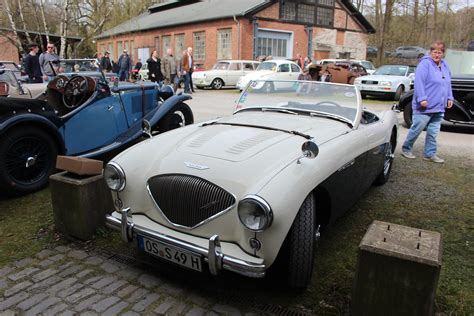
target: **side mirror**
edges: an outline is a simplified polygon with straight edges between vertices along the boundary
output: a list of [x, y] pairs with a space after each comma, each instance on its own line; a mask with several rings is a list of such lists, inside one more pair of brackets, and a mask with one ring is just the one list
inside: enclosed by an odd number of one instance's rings
[[151, 130], [151, 126], [149, 121], [145, 119], [143, 119], [142, 122], [142, 130], [143, 134], [149, 136], [147, 137], [152, 138]]
[[9, 94], [9, 87], [8, 83], [4, 82], [0, 82], [0, 96], [8, 96]]
[[303, 156], [310, 159], [313, 159], [317, 157], [319, 153], [319, 148], [315, 142], [311, 139], [303, 143], [301, 150], [302, 149]]

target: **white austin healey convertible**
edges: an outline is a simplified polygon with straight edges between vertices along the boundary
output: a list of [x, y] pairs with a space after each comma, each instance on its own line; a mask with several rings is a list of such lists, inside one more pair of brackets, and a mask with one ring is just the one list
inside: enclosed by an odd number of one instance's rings
[[[262, 278], [273, 265], [283, 267], [288, 286], [295, 288], [305, 288], [310, 280], [313, 268], [315, 242], [320, 235], [320, 229], [332, 222], [346, 210], [372, 185], [383, 185], [390, 175], [398, 133], [398, 122], [393, 110], [375, 113], [363, 109], [360, 95], [355, 86], [305, 81], [267, 82], [256, 81], [250, 83], [238, 99], [235, 112], [232, 116], [180, 128], [154, 137], [136, 145], [112, 159], [105, 168], [104, 177], [112, 193], [117, 209], [106, 218], [107, 226], [120, 230], [124, 241], [134, 243], [143, 251], [190, 269], [209, 272], [216, 276], [223, 268], [250, 277]], [[149, 132], [145, 121], [144, 131]]]

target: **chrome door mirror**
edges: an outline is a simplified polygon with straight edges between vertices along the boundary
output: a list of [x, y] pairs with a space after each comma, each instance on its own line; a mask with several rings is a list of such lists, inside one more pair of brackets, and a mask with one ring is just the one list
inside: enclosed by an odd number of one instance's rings
[[142, 130], [143, 134], [148, 136], [150, 138], [152, 137], [151, 130], [151, 125], [149, 121], [145, 119], [143, 119], [142, 122]]
[[310, 159], [313, 159], [317, 157], [319, 153], [319, 148], [315, 142], [311, 139], [303, 143], [302, 148], [303, 156]]

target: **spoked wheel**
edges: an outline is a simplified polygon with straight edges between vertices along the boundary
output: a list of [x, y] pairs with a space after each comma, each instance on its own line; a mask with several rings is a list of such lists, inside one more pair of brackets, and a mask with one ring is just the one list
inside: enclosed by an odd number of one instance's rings
[[374, 185], [382, 185], [386, 183], [388, 181], [392, 167], [393, 163], [395, 147], [395, 143], [396, 137], [394, 133], [392, 133], [391, 138], [391, 139], [386, 145], [384, 151], [384, 158], [383, 167], [380, 173], [377, 177], [374, 182]]
[[187, 104], [181, 102], [176, 104], [172, 110], [162, 119], [158, 125], [159, 132], [164, 132], [181, 127], [186, 125], [193, 124], [194, 122], [193, 114], [190, 108]]
[[48, 183], [49, 176], [54, 170], [57, 153], [57, 146], [51, 137], [46, 133], [40, 129], [29, 127], [24, 127], [12, 130], [1, 139], [0, 144], [0, 185], [8, 193], [12, 195], [18, 195], [32, 192], [40, 189]]
[[211, 86], [214, 89], [219, 90], [224, 86], [224, 82], [219, 78], [217, 78], [212, 81]]

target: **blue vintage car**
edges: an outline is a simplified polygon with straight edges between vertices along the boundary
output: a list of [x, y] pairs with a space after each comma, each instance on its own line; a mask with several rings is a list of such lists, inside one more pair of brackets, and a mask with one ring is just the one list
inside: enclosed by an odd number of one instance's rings
[[135, 83], [111, 81], [97, 68], [93, 71], [94, 60], [82, 61], [87, 67], [82, 67], [77, 63], [69, 70], [62, 66], [57, 66], [58, 75], [48, 83], [46, 93], [35, 99], [27, 99], [0, 97], [0, 190], [10, 195], [17, 195], [32, 192], [46, 186], [49, 176], [55, 169], [56, 155], [63, 155], [89, 157], [95, 157], [119, 150], [139, 140], [144, 132], [143, 126], [151, 127], [151, 133], [161, 133], [185, 125], [192, 124], [194, 120], [191, 108], [183, 102], [191, 98], [188, 94], [175, 95], [171, 87], [148, 82], [139, 82]]

